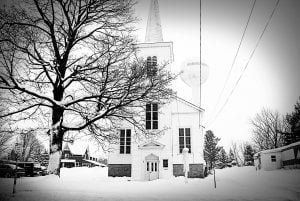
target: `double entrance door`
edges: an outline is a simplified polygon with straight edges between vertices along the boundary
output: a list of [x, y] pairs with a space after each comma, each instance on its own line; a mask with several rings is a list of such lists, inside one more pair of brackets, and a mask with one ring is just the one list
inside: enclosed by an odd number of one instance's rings
[[147, 161], [146, 162], [146, 179], [147, 177], [149, 181], [153, 180], [158, 179], [159, 174], [158, 171], [159, 167], [158, 164], [159, 166], [158, 160], [149, 160]]

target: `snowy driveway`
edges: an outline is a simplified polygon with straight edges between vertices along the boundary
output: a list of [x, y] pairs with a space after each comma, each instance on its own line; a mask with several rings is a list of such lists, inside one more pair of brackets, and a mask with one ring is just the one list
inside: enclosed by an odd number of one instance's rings
[[190, 179], [186, 185], [183, 177], [175, 178], [168, 180], [157, 180], [149, 182], [131, 181], [127, 178], [111, 178], [107, 177], [107, 168], [82, 168], [62, 169], [62, 174], [61, 179], [53, 175], [34, 177], [25, 177], [18, 180], [17, 187], [17, 193], [15, 197], [11, 197], [13, 179], [0, 178], [0, 201], [4, 200], [37, 201], [81, 201], [88, 200], [107, 201], [116, 200], [120, 201], [151, 200], [155, 201], [160, 200], [180, 201], [191, 200], [229, 200], [258, 200], [265, 201], [300, 200], [300, 170], [255, 171], [254, 167], [244, 167], [242, 168], [234, 167], [216, 171], [217, 185], [215, 190], [213, 186], [213, 176], [211, 175], [204, 179]]

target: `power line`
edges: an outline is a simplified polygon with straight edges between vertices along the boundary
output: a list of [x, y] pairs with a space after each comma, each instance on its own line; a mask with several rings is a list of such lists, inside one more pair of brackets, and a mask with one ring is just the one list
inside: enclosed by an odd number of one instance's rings
[[200, 96], [199, 94], [200, 101], [199, 105], [201, 108], [201, 80], [202, 82], [201, 77], [201, 76], [202, 71], [201, 73], [202, 66], [202, 62], [201, 64], [202, 60], [202, 51], [201, 53], [202, 46], [201, 48], [202, 44], [202, 0], [200, 0], [200, 94], [199, 92]]
[[235, 84], [229, 95], [224, 103], [218, 112], [215, 116], [215, 117], [212, 121], [207, 124], [207, 126], [213, 124], [216, 119], [218, 116], [222, 111], [232, 95], [241, 79], [245, 72], [259, 44], [269, 24], [277, 8], [280, 1], [281, 0], [277, 0], [272, 12], [258, 40], [255, 46], [255, 47], [252, 52], [243, 70]]
[[236, 61], [238, 55], [240, 50], [240, 48], [244, 39], [245, 34], [249, 24], [256, 2], [256, 0], [254, 0], [253, 3], [252, 7], [250, 11], [249, 16], [247, 20], [246, 24], [244, 28], [242, 36], [240, 41], [235, 55], [229, 71], [226, 77], [226, 79], [220, 94], [217, 100], [217, 102], [213, 110], [213, 114], [214, 113], [216, 109], [219, 104], [221, 98], [228, 83], [229, 78], [231, 74]]
[[[201, 77], [202, 73], [202, 51], [201, 53], [202, 46], [202, 42], [201, 44], [202, 40], [202, 0], [200, 0], [200, 73], [199, 71], [200, 75], [200, 80], [199, 95], [199, 106], [201, 109], [201, 103], [202, 89], [201, 85], [202, 79]], [[200, 121], [201, 116], [201, 112], [199, 110], [199, 128], [201, 124], [201, 119]]]

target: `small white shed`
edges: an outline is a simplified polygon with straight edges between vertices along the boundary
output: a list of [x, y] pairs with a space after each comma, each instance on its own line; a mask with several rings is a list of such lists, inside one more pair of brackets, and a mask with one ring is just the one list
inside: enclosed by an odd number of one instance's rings
[[267, 150], [260, 152], [261, 164], [261, 169], [266, 170], [273, 170], [282, 168], [281, 151], [281, 149], [280, 148], [276, 148], [278, 149]]
[[254, 164], [257, 170], [261, 169], [264, 170], [273, 170], [282, 168], [281, 151], [283, 150], [280, 148], [275, 148], [277, 149], [273, 149], [261, 151], [255, 154], [254, 157]]
[[254, 161], [255, 167], [258, 171], [259, 169], [266, 170], [273, 170], [283, 168], [299, 168], [300, 166], [300, 141], [279, 148], [261, 151], [255, 154], [254, 157]]

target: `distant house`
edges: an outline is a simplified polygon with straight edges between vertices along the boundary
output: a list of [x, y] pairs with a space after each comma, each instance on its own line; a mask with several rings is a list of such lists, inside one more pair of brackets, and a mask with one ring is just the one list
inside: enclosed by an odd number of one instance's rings
[[283, 168], [300, 168], [300, 141], [279, 148], [261, 151], [255, 154], [254, 157], [254, 161], [256, 169], [267, 170], [273, 170]]
[[97, 157], [91, 155], [90, 152], [88, 145], [86, 148], [82, 149], [76, 149], [71, 145], [67, 143], [66, 143], [62, 151], [61, 166], [64, 167], [70, 168], [75, 167], [92, 167], [96, 166], [105, 167], [106, 165], [102, 163], [99, 162]]

